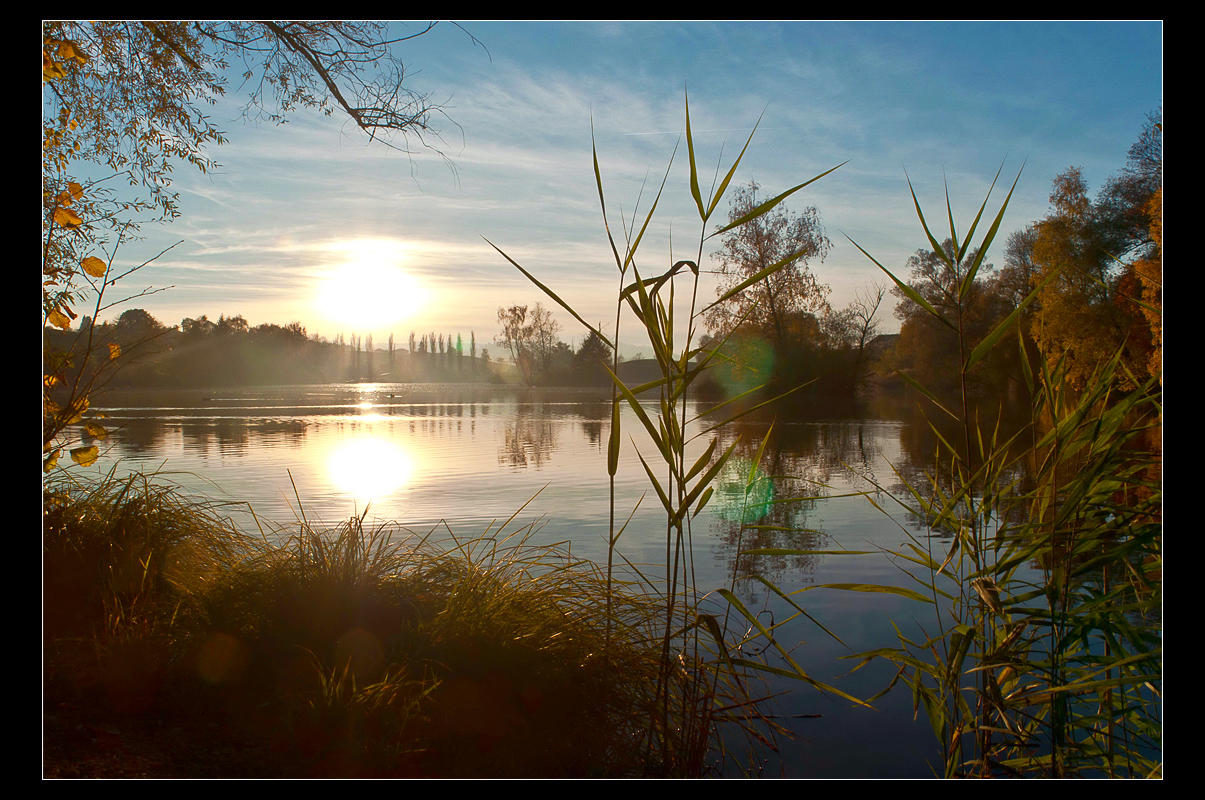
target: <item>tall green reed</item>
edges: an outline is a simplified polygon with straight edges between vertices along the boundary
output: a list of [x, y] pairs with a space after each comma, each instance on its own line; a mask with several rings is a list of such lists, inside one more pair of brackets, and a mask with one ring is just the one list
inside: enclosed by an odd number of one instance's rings
[[[966, 373], [1016, 326], [1024, 309], [1037, 296], [1040, 285], [981, 342], [972, 347], [962, 326], [964, 303], [1011, 198], [1011, 189], [965, 273], [956, 273], [989, 199], [985, 200], [961, 245], [946, 194], [953, 254], [938, 246], [913, 192], [916, 212], [935, 253], [961, 278], [947, 294], [952, 313], [942, 314], [882, 265], [874, 261], [907, 295], [958, 337], [962, 366], [957, 412], [907, 375], [901, 376], [958, 425], [961, 442], [937, 435], [936, 468], [923, 486], [899, 476], [907, 493], [906, 509], [924, 519], [928, 533], [893, 555], [906, 565], [933, 609], [932, 628], [918, 641], [900, 634], [900, 646], [861, 654], [864, 660], [887, 659], [899, 665], [896, 677], [911, 686], [916, 709], [923, 706], [943, 748], [943, 776], [1144, 776], [1160, 773], [1161, 653], [1157, 616], [1161, 605], [1161, 473], [1140, 440], [1161, 422], [1161, 393], [1153, 380], [1124, 395], [1113, 391], [1121, 353], [1099, 368], [1085, 390], [1074, 396], [1062, 379], [1062, 362], [1032, 368], [1021, 340], [1020, 358], [1032, 402], [1029, 427], [1008, 440], [970, 415]], [[948, 548], [934, 552], [938, 539]]]
[[[642, 222], [636, 215], [624, 223], [622, 248], [611, 231], [597, 150], [593, 147], [593, 166], [604, 225], [619, 278], [614, 341], [585, 321], [567, 302], [492, 243], [496, 250], [551, 298], [612, 348], [613, 399], [607, 463], [610, 480], [610, 525], [607, 572], [608, 598], [613, 593], [619, 541], [627, 524], [617, 527], [615, 479], [622, 445], [621, 407], [626, 404], [651, 442], [653, 453], [636, 452], [652, 491], [665, 513], [664, 557], [659, 578], [639, 577], [654, 589], [663, 606], [661, 625], [661, 664], [656, 687], [656, 711], [648, 721], [649, 750], [668, 774], [700, 774], [723, 711], [750, 709], [746, 683], [750, 674], [771, 672], [801, 680], [857, 703], [856, 699], [813, 680], [754, 613], [744, 607], [730, 588], [716, 591], [787, 665], [780, 667], [742, 657], [743, 637], [731, 637], [726, 624], [705, 603], [706, 594], [699, 590], [693, 557], [692, 522], [713, 496], [712, 480], [721, 473], [737, 445], [736, 440], [721, 453], [716, 429], [765, 403], [732, 412], [741, 395], [691, 417], [688, 401], [702, 376], [722, 357], [723, 344], [698, 345], [699, 324], [705, 311], [771, 276], [804, 254], [798, 252], [766, 267], [700, 309], [699, 276], [705, 242], [772, 211], [788, 197], [838, 168], [833, 168], [791, 188], [709, 233], [707, 229], [756, 131], [756, 126], [736, 159], [707, 196], [702, 192], [687, 100], [686, 129], [690, 194], [701, 224], [693, 258], [668, 260], [669, 266], [643, 276], [637, 254], [667, 185], [674, 157]], [[623, 308], [627, 307], [650, 342], [661, 377], [635, 387], [619, 379], [617, 344]], [[685, 305], [685, 341], [675, 341], [675, 324]], [[707, 443], [700, 455], [687, 457], [688, 445], [702, 437]], [[684, 304], [676, 295], [680, 280], [690, 285]], [[739, 699], [723, 700], [724, 689], [733, 691]], [[731, 416], [714, 423], [725, 412]]]

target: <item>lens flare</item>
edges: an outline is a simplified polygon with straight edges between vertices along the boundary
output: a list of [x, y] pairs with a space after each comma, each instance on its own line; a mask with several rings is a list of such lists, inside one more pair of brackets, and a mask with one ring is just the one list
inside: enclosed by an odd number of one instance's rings
[[717, 479], [714, 503], [721, 518], [728, 522], [748, 524], [757, 522], [769, 515], [773, 509], [775, 494], [773, 481], [758, 467], [749, 483], [752, 461], [737, 455], [727, 463]]

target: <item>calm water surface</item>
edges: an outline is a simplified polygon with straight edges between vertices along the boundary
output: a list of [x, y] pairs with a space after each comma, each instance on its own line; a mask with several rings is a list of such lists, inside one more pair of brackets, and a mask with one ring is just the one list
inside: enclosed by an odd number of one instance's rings
[[[108, 452], [91, 470], [158, 472], [201, 495], [249, 504], [259, 518], [286, 525], [300, 514], [332, 524], [366, 512], [369, 520], [397, 522], [419, 533], [444, 526], [463, 538], [495, 530], [518, 512], [504, 532], [522, 531], [535, 543], [561, 543], [575, 555], [605, 563], [608, 522], [606, 447], [610, 425], [608, 390], [520, 390], [489, 386], [363, 384], [243, 389], [108, 393], [100, 403], [116, 432], [103, 444]], [[874, 550], [900, 547], [920, 524], [903, 511], [890, 518], [857, 493], [867, 493], [885, 508], [893, 507], [886, 493], [900, 490], [898, 473], [916, 475], [932, 450], [924, 424], [879, 411], [879, 417], [777, 421], [762, 464], [764, 479], [746, 502], [744, 484], [770, 418], [741, 422], [718, 434], [724, 447], [738, 437], [737, 455], [718, 479], [712, 503], [695, 521], [693, 532], [697, 582], [706, 589], [726, 588], [736, 573], [738, 596], [770, 622], [788, 617], [784, 604], [748, 576], [758, 574], [791, 591], [828, 583], [874, 583], [915, 587], [900, 567], [882, 555], [737, 556], [741, 515], [763, 527], [745, 532], [738, 546]], [[865, 709], [792, 686], [780, 709], [799, 738], [767, 761], [767, 774], [797, 777], [927, 777], [940, 754], [926, 720], [913, 720], [910, 693], [901, 689]], [[891, 596], [819, 589], [798, 595], [812, 616], [843, 638], [844, 647], [807, 622], [789, 630], [796, 661], [812, 675], [855, 696], [868, 697], [886, 686], [892, 670], [879, 664], [848, 675], [855, 663], [840, 656], [898, 643], [892, 621], [912, 634], [933, 615], [918, 603]], [[625, 519], [650, 486], [636, 451], [654, 452], [630, 408], [620, 418], [625, 441], [617, 477], [618, 514]], [[649, 490], [620, 542], [623, 555], [635, 564], [663, 563], [666, 525], [655, 495]], [[253, 526], [252, 518], [233, 505], [229, 511], [245, 528]], [[690, 452], [702, 454], [709, 440], [700, 436]]]

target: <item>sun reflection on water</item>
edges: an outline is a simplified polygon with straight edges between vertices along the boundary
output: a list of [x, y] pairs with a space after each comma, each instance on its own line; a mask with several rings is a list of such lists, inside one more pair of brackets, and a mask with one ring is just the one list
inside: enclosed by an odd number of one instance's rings
[[369, 434], [363, 434], [340, 443], [330, 455], [327, 465], [328, 476], [335, 486], [359, 500], [366, 502], [389, 496], [410, 483], [415, 470], [414, 457], [410, 452], [393, 441]]

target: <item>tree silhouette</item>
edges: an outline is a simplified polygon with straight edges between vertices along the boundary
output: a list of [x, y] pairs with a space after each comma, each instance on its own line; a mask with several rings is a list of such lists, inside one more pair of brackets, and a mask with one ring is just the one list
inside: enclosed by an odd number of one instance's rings
[[[769, 342], [778, 355], [790, 355], [797, 351], [807, 335], [807, 318], [815, 319], [828, 312], [829, 287], [818, 282], [807, 266], [811, 259], [823, 260], [830, 247], [815, 207], [808, 207], [800, 215], [779, 207], [723, 234], [721, 249], [713, 255], [719, 260], [719, 281], [717, 297], [775, 264], [786, 261], [788, 265], [750, 286], [726, 302], [713, 307], [705, 316], [709, 332], [720, 337], [728, 335], [739, 325]], [[758, 183], [751, 181], [749, 185], [738, 189], [730, 207], [729, 222], [735, 222], [758, 207]]]

